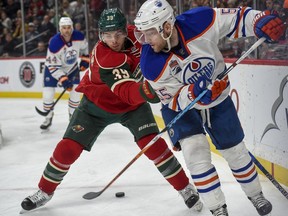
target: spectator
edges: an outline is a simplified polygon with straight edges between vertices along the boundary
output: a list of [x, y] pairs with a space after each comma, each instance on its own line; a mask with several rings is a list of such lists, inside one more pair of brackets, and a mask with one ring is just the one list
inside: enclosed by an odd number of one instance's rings
[[62, 5], [62, 16], [72, 17], [74, 10], [75, 9], [71, 6], [69, 1], [67, 0], [63, 0]]
[[34, 17], [36, 16], [37, 17], [43, 17], [45, 14], [45, 9], [44, 4], [42, 0], [31, 0], [29, 7], [30, 14], [31, 12]]
[[[22, 30], [22, 18], [16, 18], [15, 23], [14, 21], [15, 27], [13, 33], [13, 38], [15, 38], [17, 40], [21, 40], [22, 38], [23, 33]], [[25, 29], [27, 29], [29, 28], [25, 26]]]
[[77, 22], [77, 24], [76, 22], [74, 26], [75, 30], [82, 32], [85, 36], [85, 32], [83, 28], [82, 29], [82, 24], [79, 22]]
[[3, 53], [4, 41], [3, 43], [4, 40], [2, 35], [0, 35], [0, 58], [3, 54]]
[[13, 38], [11, 33], [7, 33], [5, 36], [5, 40], [3, 48], [3, 53], [2, 57], [9, 57], [18, 56], [19, 54], [17, 52], [15, 46], [16, 48], [17, 43], [14, 38]]
[[7, 15], [5, 11], [3, 11], [5, 10], [1, 11], [1, 22], [2, 26], [10, 30], [12, 29], [12, 21]]
[[27, 50], [27, 52], [29, 52], [36, 48], [38, 42], [38, 38], [36, 38], [39, 33], [35, 30], [35, 24], [32, 22], [31, 21], [28, 25], [28, 31], [25, 36], [26, 41], [28, 41], [26, 46]]
[[38, 43], [36, 52], [33, 53], [32, 56], [45, 57], [47, 53], [47, 48], [44, 42], [43, 41], [39, 41]]
[[272, 10], [273, 8], [273, 0], [266, 0], [266, 10]]
[[[85, 24], [85, 15], [84, 17], [85, 11], [85, 5], [83, 4], [83, 0], [77, 0], [77, 3], [72, 15], [72, 19], [74, 23], [80, 22], [81, 23]], [[84, 24], [83, 27], [85, 27]]]
[[14, 0], [7, 0], [7, 5], [5, 7], [5, 11], [8, 17], [11, 17], [9, 18], [14, 19], [16, 16], [17, 11], [20, 9], [20, 5], [19, 2], [15, 2]]
[[48, 15], [50, 19], [50, 21], [55, 27], [59, 25], [58, 24], [60, 18], [58, 18], [57, 19], [56, 14], [54, 9], [50, 9], [48, 12]]
[[274, 1], [273, 6], [273, 10], [277, 11], [279, 14], [281, 11], [282, 5], [283, 4], [279, 2], [281, 1]]
[[105, 2], [107, 1], [101, 0], [90, 0], [89, 8], [91, 13], [92, 13], [95, 18], [96, 19], [98, 20], [100, 16], [100, 15], [104, 8], [106, 8], [106, 4]]
[[42, 36], [43, 38], [41, 39], [47, 43], [52, 36], [56, 34], [56, 27], [50, 22], [50, 18], [49, 15], [45, 15], [41, 24], [39, 30], [40, 33], [47, 32], [43, 35]]

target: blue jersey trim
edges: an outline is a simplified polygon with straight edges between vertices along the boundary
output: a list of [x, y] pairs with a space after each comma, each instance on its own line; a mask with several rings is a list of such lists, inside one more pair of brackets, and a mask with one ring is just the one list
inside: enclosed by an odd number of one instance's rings
[[[49, 49], [52, 53], [56, 53], [60, 51], [66, 43], [65, 42], [62, 38], [60, 33], [57, 33], [56, 35], [52, 37], [49, 43]], [[72, 44], [73, 42], [74, 41], [83, 41], [85, 37], [84, 34], [79, 31], [74, 30], [71, 37]]]
[[143, 74], [143, 75], [146, 79], [154, 81], [161, 73], [161, 72], [165, 65], [168, 58], [169, 58], [169, 54], [163, 52], [159, 53], [155, 53], [151, 47], [150, 45], [146, 44], [142, 46], [141, 56], [140, 63], [141, 70]]
[[[199, 7], [187, 11], [176, 17], [176, 21], [175, 23], [181, 30], [182, 34], [184, 37], [185, 41], [187, 41], [201, 34], [210, 26], [214, 19], [214, 11], [212, 8], [208, 7]], [[197, 21], [201, 19], [201, 22]]]

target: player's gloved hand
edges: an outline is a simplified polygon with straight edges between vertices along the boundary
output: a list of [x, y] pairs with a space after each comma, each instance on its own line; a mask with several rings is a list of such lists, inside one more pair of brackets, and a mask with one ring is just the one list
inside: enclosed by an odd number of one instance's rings
[[153, 89], [150, 85], [146, 79], [140, 86], [139, 90], [142, 97], [147, 101], [151, 103], [156, 103], [160, 102], [160, 101], [157, 95]]
[[227, 82], [224, 80], [216, 80], [211, 83], [213, 84], [208, 87], [210, 88], [207, 88], [206, 84], [206, 80], [203, 78], [199, 78], [197, 82], [193, 84], [190, 84], [189, 89], [189, 96], [190, 100], [193, 100], [199, 96], [204, 90], [208, 89], [207, 91], [201, 98], [197, 103], [201, 105], [207, 105], [211, 103], [218, 98], [221, 93], [225, 90], [227, 86]]
[[267, 42], [271, 43], [272, 42], [278, 41], [280, 37], [284, 34], [285, 28], [283, 21], [279, 18], [278, 14], [275, 11], [274, 13], [268, 10], [266, 10], [256, 15], [253, 21], [254, 25], [254, 32], [255, 34], [258, 38], [265, 37]]
[[68, 91], [71, 91], [73, 87], [73, 83], [69, 80], [68, 76], [62, 76], [61, 78], [60, 76], [59, 82], [62, 87]]
[[216, 100], [226, 88], [227, 86], [227, 81], [225, 80], [221, 80], [217, 79], [212, 82], [213, 83], [211, 89], [212, 95], [211, 97], [212, 101]]
[[81, 58], [80, 65], [79, 63], [80, 71], [85, 71], [88, 67], [89, 69], [89, 61], [90, 63], [89, 55], [82, 55]]

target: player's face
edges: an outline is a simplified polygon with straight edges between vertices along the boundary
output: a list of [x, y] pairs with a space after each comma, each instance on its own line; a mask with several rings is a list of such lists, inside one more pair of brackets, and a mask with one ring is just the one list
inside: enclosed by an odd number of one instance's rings
[[68, 25], [63, 25], [65, 26], [61, 26], [60, 30], [61, 34], [65, 39], [66, 41], [70, 41], [72, 33], [72, 26]]
[[117, 31], [103, 32], [101, 36], [103, 41], [114, 51], [118, 52], [122, 50], [124, 46], [125, 39], [127, 35], [126, 33], [120, 30]]
[[152, 28], [147, 30], [141, 31], [142, 35], [143, 36], [139, 36], [138, 41], [141, 40], [143, 41], [143, 44], [149, 44], [154, 51], [155, 52], [157, 53], [164, 49], [166, 45], [166, 42], [161, 35], [155, 28]]

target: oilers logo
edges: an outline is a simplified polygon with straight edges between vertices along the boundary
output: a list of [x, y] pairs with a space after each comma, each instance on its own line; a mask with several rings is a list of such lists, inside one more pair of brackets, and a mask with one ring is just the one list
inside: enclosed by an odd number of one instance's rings
[[77, 51], [75, 50], [70, 50], [65, 53], [65, 57], [64, 59], [65, 63], [69, 65], [74, 64], [77, 60]]
[[182, 79], [185, 84], [190, 84], [195, 83], [198, 79], [200, 77], [204, 78], [206, 80], [211, 81], [211, 79], [213, 72], [215, 69], [215, 60], [211, 58], [207, 57], [200, 57], [189, 61], [189, 63], [184, 66], [183, 70]]

